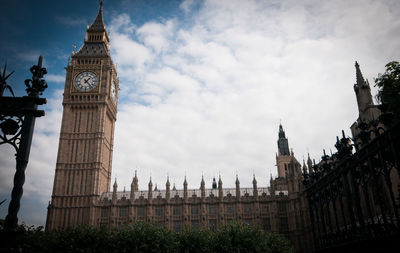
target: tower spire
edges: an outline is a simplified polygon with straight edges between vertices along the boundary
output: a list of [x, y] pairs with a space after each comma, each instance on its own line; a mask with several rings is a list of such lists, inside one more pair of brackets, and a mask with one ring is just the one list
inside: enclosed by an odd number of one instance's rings
[[278, 143], [278, 147], [279, 155], [290, 155], [289, 149], [288, 140], [285, 135], [285, 131], [284, 131], [281, 123], [279, 126], [279, 131], [278, 136], [279, 138], [277, 142]]
[[[109, 53], [109, 37], [106, 30], [106, 26], [103, 17], [103, 3], [101, 0], [98, 13], [96, 17], [91, 25], [87, 27], [85, 40], [85, 44], [88, 43], [92, 44], [93, 43], [95, 44], [93, 48], [97, 49], [93, 52], [89, 51], [90, 54], [95, 54], [99, 52], [104, 53]], [[101, 48], [96, 48], [96, 45], [98, 46], [98, 44], [102, 44], [104, 43], [106, 47], [105, 51]], [[88, 54], [88, 50], [87, 46], [83, 51], [83, 53], [81, 49], [78, 53], [79, 55], [79, 53], [83, 54], [85, 51], [87, 55]], [[90, 49], [93, 47], [92, 46], [88, 48]]]
[[103, 17], [103, 1], [100, 1], [98, 14], [97, 15], [95, 19], [92, 24], [88, 27], [87, 31], [94, 32], [105, 32], [106, 30], [106, 29]]
[[355, 62], [356, 72], [356, 85], [360, 87], [361, 86], [366, 86], [367, 84], [361, 72], [360, 67], [357, 61]]
[[362, 116], [367, 109], [373, 105], [373, 102], [370, 87], [368, 81], [365, 80], [361, 72], [360, 67], [357, 61], [355, 62], [356, 74], [356, 82], [354, 85], [354, 90], [356, 94], [356, 95], [360, 116]]

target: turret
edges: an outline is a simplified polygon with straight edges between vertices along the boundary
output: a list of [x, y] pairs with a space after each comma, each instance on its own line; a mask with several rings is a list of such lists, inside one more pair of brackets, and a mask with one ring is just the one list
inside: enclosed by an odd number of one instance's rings
[[309, 173], [311, 176], [313, 173], [313, 166], [312, 161], [310, 157], [309, 152], [308, 155], [307, 162]]
[[240, 199], [240, 183], [238, 177], [238, 175], [236, 175], [236, 179], [235, 183], [236, 187], [236, 198], [239, 199]]
[[213, 179], [212, 185], [212, 189], [217, 189], [217, 185], [215, 177]]
[[305, 161], [303, 158], [303, 175], [307, 175], [308, 173], [308, 169], [305, 163]]
[[166, 197], [167, 203], [170, 199], [170, 185], [169, 176], [167, 176], [166, 189]]
[[[137, 188], [137, 182], [136, 169], [135, 171], [135, 176], [134, 176], [131, 184], [130, 199], [131, 203], [133, 203], [135, 199], [135, 191], [138, 191], [136, 190]], [[135, 180], [136, 178], [136, 182]]]
[[273, 179], [272, 172], [270, 175], [270, 191], [271, 189], [270, 193], [271, 195], [275, 195], [275, 183]]
[[373, 102], [369, 83], [363, 78], [358, 62], [356, 60], [355, 64], [356, 70], [356, 84], [354, 84], [354, 92], [355, 90], [358, 106], [360, 116], [362, 116], [366, 110], [367, 109], [372, 106], [373, 106]]
[[256, 199], [258, 196], [257, 181], [256, 182], [255, 174], [253, 174], [253, 183], [252, 181], [253, 185], [253, 195]]
[[133, 191], [137, 192], [138, 190], [138, 183], [137, 172], [135, 169], [135, 174], [133, 179], [132, 182], [131, 187], [133, 187]]
[[278, 144], [278, 149], [279, 155], [290, 155], [289, 150], [288, 140], [285, 135], [285, 130], [284, 132], [283, 128], [281, 124], [279, 126], [279, 130], [278, 137], [279, 137], [277, 142]]
[[116, 177], [115, 180], [113, 187], [112, 198], [112, 202], [115, 204], [117, 201], [117, 189], [118, 187]]
[[223, 190], [221, 176], [219, 176], [218, 187], [218, 195], [220, 200], [224, 199], [223, 198]]
[[201, 193], [201, 197], [203, 201], [205, 198], [205, 186], [204, 177], [202, 176], [201, 185], [200, 184]]
[[187, 183], [186, 176], [185, 176], [183, 185], [184, 187], [184, 200], [187, 201], [188, 197], [188, 189], [187, 188], [188, 184]]
[[148, 201], [151, 202], [152, 200], [152, 185], [153, 187], [152, 181], [150, 176], [150, 180], [148, 186]]

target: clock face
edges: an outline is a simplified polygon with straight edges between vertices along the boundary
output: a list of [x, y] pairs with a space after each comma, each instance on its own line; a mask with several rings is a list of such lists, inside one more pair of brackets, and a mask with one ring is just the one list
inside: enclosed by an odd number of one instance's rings
[[116, 102], [117, 96], [116, 84], [114, 80], [113, 79], [111, 86], [111, 96], [113, 101]]
[[96, 74], [92, 72], [82, 72], [78, 74], [75, 79], [75, 87], [81, 91], [87, 91], [91, 90], [97, 86], [98, 84], [98, 78]]

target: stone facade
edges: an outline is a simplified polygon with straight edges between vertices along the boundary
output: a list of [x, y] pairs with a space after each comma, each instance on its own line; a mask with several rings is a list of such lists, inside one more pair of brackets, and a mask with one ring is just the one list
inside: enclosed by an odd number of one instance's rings
[[[310, 231], [307, 207], [303, 193], [301, 166], [294, 156], [293, 152], [289, 155], [277, 154], [277, 160], [287, 171], [284, 176], [270, 179], [270, 187], [259, 187], [254, 175], [252, 188], [241, 188], [239, 178], [236, 178], [236, 188], [224, 188], [221, 176], [216, 183], [215, 178], [210, 188], [206, 188], [203, 178], [200, 183], [199, 188], [189, 189], [185, 178], [182, 189], [178, 189], [174, 186], [172, 190], [168, 177], [164, 190], [154, 188], [150, 178], [147, 191], [139, 191], [138, 180], [136, 173], [133, 178], [130, 191], [118, 191], [117, 181], [114, 182], [113, 191], [103, 193], [95, 204], [96, 210], [94, 225], [109, 227], [119, 227], [140, 221], [144, 221], [176, 231], [181, 231], [184, 227], [197, 228], [203, 228], [214, 230], [231, 222], [236, 222], [256, 227], [267, 231], [278, 232], [287, 236], [293, 243], [298, 252], [306, 252], [310, 249], [312, 241]], [[303, 162], [304, 169], [308, 168]]]
[[[168, 178], [165, 190], [154, 189], [150, 179], [147, 191], [139, 191], [138, 178], [134, 176], [130, 191], [118, 191], [117, 182], [110, 193], [114, 128], [117, 110], [118, 80], [116, 70], [110, 56], [109, 41], [102, 15], [102, 4], [100, 10], [92, 25], [88, 27], [84, 44], [68, 61], [63, 103], [64, 108], [52, 198], [49, 204], [46, 229], [50, 230], [85, 224], [96, 226], [116, 227], [141, 221], [146, 221], [178, 232], [185, 227], [200, 227], [214, 230], [219, 227], [233, 221], [270, 231], [283, 233], [293, 242], [297, 251], [309, 252], [311, 239], [306, 204], [303, 194], [301, 165], [294, 156], [293, 151], [289, 151], [289, 145], [282, 126], [279, 127], [278, 152], [276, 158], [279, 177], [273, 179], [271, 174], [270, 186], [258, 187], [255, 176], [251, 188], [241, 188], [239, 178], [236, 178], [236, 188], [223, 188], [222, 178], [213, 182], [212, 187], [206, 188], [204, 180], [200, 181], [200, 188], [189, 189], [185, 178], [182, 189], [170, 189], [170, 183]], [[98, 79], [98, 83], [86, 86], [90, 81], [87, 72], [94, 74]], [[79, 85], [79, 74], [84, 76]]]
[[63, 101], [63, 113], [52, 198], [48, 208], [48, 215], [46, 225], [46, 229], [53, 229], [84, 224], [96, 225], [96, 210], [95, 206], [101, 194], [109, 190], [111, 181], [111, 168], [113, 147], [114, 125], [116, 119], [117, 105], [118, 80], [115, 68], [110, 56], [109, 45], [109, 38], [105, 29], [101, 6], [99, 12], [94, 22], [87, 30], [84, 44], [70, 59], [66, 68], [66, 77]]

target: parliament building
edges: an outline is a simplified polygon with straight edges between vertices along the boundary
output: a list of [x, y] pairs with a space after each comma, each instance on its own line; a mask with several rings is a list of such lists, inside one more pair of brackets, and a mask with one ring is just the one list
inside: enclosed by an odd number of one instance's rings
[[94, 226], [117, 227], [141, 221], [149, 222], [178, 232], [186, 227], [195, 228], [199, 227], [214, 230], [233, 221], [262, 229], [266, 231], [278, 232], [287, 236], [295, 246], [296, 251], [303, 252], [309, 251], [312, 241], [309, 217], [303, 183], [303, 171], [311, 171], [312, 163], [309, 156], [301, 165], [290, 148], [283, 126], [279, 126], [276, 161], [278, 176], [270, 179], [269, 186], [258, 186], [255, 176], [251, 187], [240, 187], [240, 179], [236, 176], [236, 188], [224, 188], [222, 178], [206, 184], [203, 178], [197, 187], [189, 188], [185, 178], [181, 189], [172, 188], [168, 177], [164, 189], [157, 189], [149, 180], [147, 192], [139, 190], [138, 179], [135, 172], [130, 191], [119, 191], [116, 181], [111, 192], [111, 176], [114, 133], [118, 102], [119, 81], [115, 66], [110, 55], [109, 37], [103, 19], [102, 3], [100, 9], [94, 21], [87, 29], [83, 46], [78, 51], [73, 53], [66, 68], [66, 78], [63, 99], [63, 113], [53, 190], [47, 216], [46, 229], [50, 230], [86, 224]]

